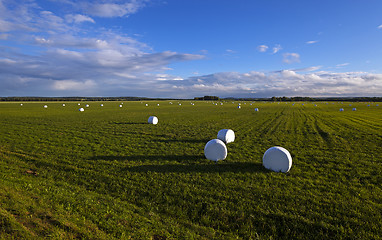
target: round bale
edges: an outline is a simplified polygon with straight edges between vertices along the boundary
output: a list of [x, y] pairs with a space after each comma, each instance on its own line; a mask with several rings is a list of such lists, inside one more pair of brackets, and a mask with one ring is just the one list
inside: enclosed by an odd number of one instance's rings
[[148, 123], [151, 124], [152, 124], [156, 125], [158, 122], [158, 118], [155, 116], [150, 116], [148, 119]]
[[289, 151], [284, 148], [277, 146], [269, 148], [264, 154], [263, 157], [263, 166], [267, 169], [277, 172], [288, 172], [290, 169], [292, 165], [292, 158], [289, 152]]
[[84, 108], [79, 108], [80, 113], [81, 112], [84, 112]]
[[235, 138], [235, 135], [233, 130], [229, 129], [222, 129], [218, 132], [217, 137], [217, 139], [219, 139], [227, 144], [231, 142], [234, 142]]
[[212, 140], [211, 140], [205, 145], [204, 152], [206, 158], [213, 161], [224, 160], [227, 156], [227, 150], [226, 146], [223, 141], [222, 141], [218, 139], [214, 139]]

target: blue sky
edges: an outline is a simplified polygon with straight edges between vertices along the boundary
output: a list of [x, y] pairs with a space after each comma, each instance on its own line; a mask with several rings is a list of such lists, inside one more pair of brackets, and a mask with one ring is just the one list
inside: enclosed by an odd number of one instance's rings
[[275, 0], [262, 1], [248, 0], [135, 0], [131, 1], [109, 0], [90, 1], [54, 0], [39, 1], [33, 0], [0, 0], [0, 96], [127, 96], [192, 98], [196, 96], [215, 95], [222, 97], [325, 96], [382, 96], [382, 0], [295, 1]]

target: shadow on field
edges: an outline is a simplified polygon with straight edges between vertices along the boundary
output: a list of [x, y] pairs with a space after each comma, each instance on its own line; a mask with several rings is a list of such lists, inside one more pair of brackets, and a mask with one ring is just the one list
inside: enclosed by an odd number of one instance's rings
[[111, 161], [124, 161], [139, 162], [166, 161], [171, 161], [183, 163], [195, 162], [200, 160], [202, 156], [198, 155], [147, 155], [136, 155], [132, 156], [96, 156], [90, 159], [96, 161], [100, 160]]
[[111, 122], [112, 124], [127, 125], [147, 125], [145, 124], [149, 125], [148, 124], [147, 122]]
[[154, 141], [159, 142], [163, 142], [167, 143], [178, 142], [197, 143], [206, 143], [210, 140], [208, 139], [164, 139], [160, 140], [162, 139], [158, 139]]
[[174, 164], [152, 165], [145, 165], [123, 168], [122, 171], [137, 172], [147, 172], [170, 173], [184, 173], [191, 172], [210, 173], [214, 173], [233, 172], [238, 173], [238, 172], [242, 173], [265, 172], [269, 172], [259, 163], [210, 163], [206, 164], [202, 163], [200, 164]]

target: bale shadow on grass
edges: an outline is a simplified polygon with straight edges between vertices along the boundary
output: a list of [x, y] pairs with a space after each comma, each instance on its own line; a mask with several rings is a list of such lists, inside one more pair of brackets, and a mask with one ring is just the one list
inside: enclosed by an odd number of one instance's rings
[[150, 125], [146, 122], [111, 122], [112, 124], [125, 125]]
[[194, 162], [199, 161], [203, 157], [199, 155], [134, 155], [132, 156], [96, 156], [89, 159], [90, 160], [97, 161], [101, 160], [108, 161], [118, 161], [137, 162], [141, 162], [166, 161], [166, 162], [170, 161], [186, 163], [189, 162]]
[[269, 172], [259, 163], [243, 163], [238, 162], [234, 163], [211, 163], [205, 164], [207, 163], [193, 164], [181, 164], [145, 165], [138, 166], [128, 167], [121, 169], [121, 171], [135, 172], [142, 173], [152, 172], [163, 173], [187, 173], [191, 172], [206, 173], [223, 173], [227, 172], [240, 173]]

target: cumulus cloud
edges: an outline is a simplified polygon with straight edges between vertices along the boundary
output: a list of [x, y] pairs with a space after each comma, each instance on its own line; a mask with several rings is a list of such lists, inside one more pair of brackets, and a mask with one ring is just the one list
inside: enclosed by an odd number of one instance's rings
[[290, 96], [379, 96], [382, 89], [382, 74], [373, 74], [361, 72], [356, 72], [336, 73], [323, 71], [312, 73], [300, 74], [291, 70], [282, 70], [267, 73], [254, 71], [246, 73], [229, 72], [217, 73], [208, 75], [191, 77], [182, 81], [168, 83], [172, 89], [175, 89], [190, 97], [206, 94], [211, 94], [223, 97], [234, 96], [253, 97]]
[[306, 44], [314, 44], [318, 42], [318, 40], [314, 40], [310, 41], [307, 41]]
[[378, 29], [382, 29], [382, 24], [377, 27]]
[[261, 52], [266, 52], [269, 47], [266, 45], [259, 45], [257, 48], [258, 51]]
[[[129, 36], [121, 35], [110, 30], [93, 28], [90, 35], [88, 30], [80, 24], [84, 22], [95, 23], [94, 19], [82, 14], [68, 14], [63, 18], [50, 11], [46, 11], [36, 4], [26, 5], [21, 4], [7, 9], [5, 5], [0, 9], [1, 17], [0, 28], [3, 32], [0, 38], [15, 41], [14, 45], [6, 51], [0, 51], [0, 95], [41, 95], [46, 97], [47, 93], [60, 96], [67, 95], [125, 95], [129, 90], [131, 95], [147, 92], [147, 86], [153, 86], [156, 81], [179, 81], [184, 78], [163, 74], [170, 69], [167, 65], [177, 62], [199, 60], [206, 56], [198, 54], [180, 53], [171, 51], [155, 52], [145, 44]], [[142, 1], [132, 1], [120, 7], [126, 10], [120, 14], [113, 12], [111, 5], [106, 12], [93, 14], [107, 16], [129, 14], [134, 13]], [[68, 0], [66, 4], [72, 4]]]
[[284, 54], [283, 55], [283, 62], [289, 64], [300, 62], [300, 55], [297, 53], [286, 53]]

